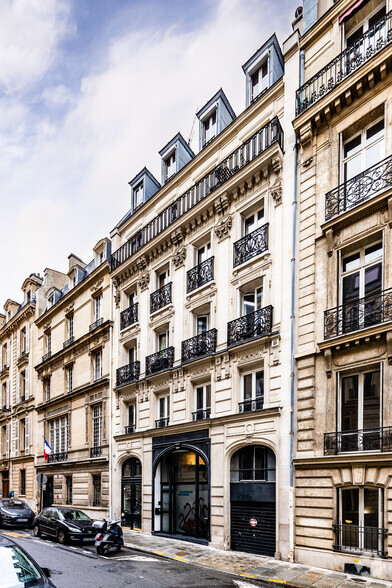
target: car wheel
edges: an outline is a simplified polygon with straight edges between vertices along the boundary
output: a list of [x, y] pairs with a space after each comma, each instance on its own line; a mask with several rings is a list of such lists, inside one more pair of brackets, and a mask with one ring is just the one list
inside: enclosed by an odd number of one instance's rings
[[101, 546], [97, 546], [96, 549], [97, 554], [99, 555], [103, 555], [104, 553], [104, 548]]
[[59, 543], [63, 545], [66, 544], [67, 538], [66, 539], [66, 535], [62, 530], [58, 531], [58, 535], [57, 538]]
[[38, 525], [34, 525], [33, 530], [33, 534], [35, 537], [39, 537], [41, 536], [41, 532]]

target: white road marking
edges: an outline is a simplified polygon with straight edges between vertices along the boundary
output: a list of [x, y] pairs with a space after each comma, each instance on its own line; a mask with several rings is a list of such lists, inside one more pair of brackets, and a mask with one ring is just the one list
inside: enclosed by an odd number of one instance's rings
[[238, 588], [254, 588], [254, 584], [251, 584], [247, 582], [240, 580], [233, 580], [234, 584], [238, 586]]
[[115, 557], [105, 556], [101, 555], [100, 557], [105, 559], [109, 559], [113, 561], [123, 560], [132, 561], [160, 561], [159, 559], [147, 556], [140, 555], [134, 556], [119, 556]]

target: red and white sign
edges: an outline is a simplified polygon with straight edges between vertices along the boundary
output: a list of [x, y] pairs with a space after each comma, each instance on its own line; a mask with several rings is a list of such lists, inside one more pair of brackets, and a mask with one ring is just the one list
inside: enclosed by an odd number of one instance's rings
[[255, 518], [251, 518], [249, 522], [250, 526], [252, 527], [256, 527], [258, 523], [257, 519]]

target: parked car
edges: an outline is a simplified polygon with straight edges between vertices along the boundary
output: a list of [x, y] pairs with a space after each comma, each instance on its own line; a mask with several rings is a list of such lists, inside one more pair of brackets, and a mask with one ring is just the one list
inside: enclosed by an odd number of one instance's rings
[[2, 588], [14, 588], [17, 586], [27, 586], [32, 587], [39, 586], [45, 588], [56, 588], [54, 584], [49, 580], [50, 572], [48, 569], [40, 567], [30, 555], [21, 547], [11, 540], [4, 536], [0, 536], [0, 563], [1, 577], [0, 584]]
[[33, 530], [34, 536], [38, 537], [42, 535], [47, 535], [56, 539], [59, 543], [63, 544], [69, 541], [94, 541], [96, 533], [93, 527], [93, 520], [82, 511], [69, 507], [50, 507], [44, 509], [35, 519], [33, 525]]
[[4, 498], [0, 500], [0, 526], [17, 526], [32, 527], [35, 516], [34, 513], [28, 505], [24, 501], [13, 498]]

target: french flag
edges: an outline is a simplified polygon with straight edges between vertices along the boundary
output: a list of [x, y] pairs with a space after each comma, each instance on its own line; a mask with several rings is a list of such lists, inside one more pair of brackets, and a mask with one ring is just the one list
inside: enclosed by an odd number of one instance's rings
[[49, 455], [52, 453], [52, 450], [50, 446], [47, 442], [45, 438], [44, 440], [44, 454], [45, 460], [48, 460]]

